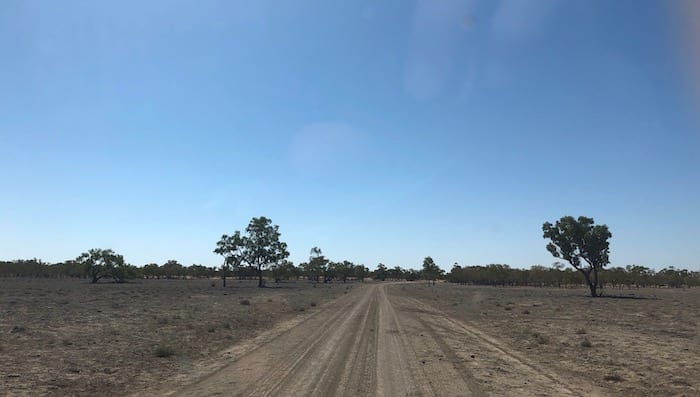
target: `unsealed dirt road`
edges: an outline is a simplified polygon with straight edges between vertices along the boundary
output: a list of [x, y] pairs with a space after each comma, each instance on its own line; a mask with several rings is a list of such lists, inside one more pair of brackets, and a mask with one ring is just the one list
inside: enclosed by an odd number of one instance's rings
[[433, 307], [411, 297], [395, 295], [391, 289], [396, 286], [384, 284], [371, 284], [353, 290], [299, 322], [268, 331], [266, 335], [230, 350], [230, 363], [187, 386], [165, 393], [186, 396], [210, 396], [214, 395], [257, 396], [400, 396], [559, 395], [601, 395], [600, 391], [584, 380], [558, 374], [554, 362], [549, 369], [533, 363], [522, 353], [510, 351], [493, 336], [498, 330], [483, 331], [489, 324], [471, 324], [452, 319]]

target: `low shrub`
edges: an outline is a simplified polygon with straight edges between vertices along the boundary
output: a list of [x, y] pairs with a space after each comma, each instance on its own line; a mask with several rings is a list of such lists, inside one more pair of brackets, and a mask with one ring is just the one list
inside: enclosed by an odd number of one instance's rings
[[156, 348], [154, 353], [156, 357], [165, 358], [169, 357], [175, 354], [174, 349], [166, 345], [160, 345]]

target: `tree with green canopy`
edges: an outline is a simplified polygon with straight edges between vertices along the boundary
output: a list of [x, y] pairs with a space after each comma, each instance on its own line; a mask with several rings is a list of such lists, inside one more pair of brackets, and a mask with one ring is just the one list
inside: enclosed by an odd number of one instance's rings
[[429, 256], [425, 258], [424, 257], [422, 274], [424, 279], [434, 284], [436, 279], [443, 273], [442, 269], [438, 265], [437, 266], [431, 256]]
[[246, 228], [245, 245], [243, 250], [243, 254], [247, 263], [258, 271], [258, 286], [263, 288], [264, 284], [262, 274], [263, 268], [281, 261], [288, 257], [287, 244], [280, 240], [279, 225], [273, 225], [271, 219], [268, 218], [264, 217], [252, 218], [249, 224]]
[[599, 297], [599, 272], [610, 263], [609, 256], [609, 240], [612, 236], [607, 225], [595, 225], [593, 218], [581, 216], [576, 219], [571, 216], [564, 216], [553, 225], [549, 222], [543, 223], [543, 238], [550, 240], [546, 248], [554, 257], [564, 259], [583, 275], [589, 288], [592, 297]]
[[98, 282], [102, 278], [108, 277], [112, 278], [115, 282], [124, 282], [126, 278], [134, 276], [134, 271], [130, 265], [126, 264], [122, 255], [116, 254], [112, 249], [90, 249], [89, 251], [82, 254], [74, 261], [84, 267], [86, 274], [90, 277], [93, 284]]
[[224, 257], [224, 261], [221, 268], [222, 272], [223, 287], [226, 287], [226, 277], [231, 268], [239, 268], [245, 259], [245, 249], [247, 245], [247, 239], [241, 235], [240, 231], [235, 231], [233, 235], [229, 236], [224, 234], [217, 243], [217, 247], [213, 252]]

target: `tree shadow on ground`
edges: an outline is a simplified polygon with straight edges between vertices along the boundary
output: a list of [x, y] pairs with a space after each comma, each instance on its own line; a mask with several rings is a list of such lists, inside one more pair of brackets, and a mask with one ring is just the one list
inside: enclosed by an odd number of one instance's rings
[[642, 296], [628, 295], [602, 295], [597, 298], [615, 299], [632, 300], [659, 300], [659, 298], [655, 297]]

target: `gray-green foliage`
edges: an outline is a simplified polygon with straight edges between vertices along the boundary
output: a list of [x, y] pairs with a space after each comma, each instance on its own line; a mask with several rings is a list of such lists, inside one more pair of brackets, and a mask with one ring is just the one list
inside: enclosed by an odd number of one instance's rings
[[550, 239], [546, 249], [554, 256], [566, 260], [577, 270], [583, 274], [593, 297], [598, 296], [599, 281], [598, 276], [599, 271], [609, 264], [609, 240], [612, 236], [606, 225], [595, 225], [593, 218], [581, 216], [576, 219], [571, 216], [564, 216], [554, 224], [547, 222], [543, 223], [543, 238]]
[[247, 245], [246, 237], [241, 236], [241, 231], [235, 231], [234, 235], [228, 236], [225, 233], [217, 243], [217, 248], [212, 252], [224, 256], [224, 261], [222, 265], [221, 271], [223, 282], [223, 286], [226, 287], [226, 278], [231, 269], [240, 267], [245, 260], [245, 249]]
[[262, 275], [263, 268], [286, 259], [289, 255], [287, 248], [287, 244], [280, 240], [279, 225], [272, 225], [272, 221], [268, 218], [264, 217], [260, 217], [252, 219], [246, 229], [246, 244], [244, 250], [244, 255], [247, 263], [257, 269], [259, 277], [259, 287], [264, 286]]
[[374, 272], [374, 277], [379, 279], [384, 282], [387, 277], [388, 273], [388, 269], [387, 268], [383, 263], [379, 263], [377, 266], [376, 270]]
[[270, 272], [276, 283], [280, 282], [280, 280], [293, 278], [299, 276], [299, 269], [290, 261], [285, 259], [281, 261], [270, 266]]
[[424, 258], [423, 263], [423, 267], [422, 272], [423, 278], [429, 281], [435, 281], [439, 277], [440, 277], [443, 272], [441, 268], [437, 265], [435, 263], [431, 256], [429, 256]]
[[222, 269], [224, 276], [231, 267], [241, 266], [243, 262], [257, 270], [259, 281], [259, 287], [264, 286], [262, 275], [262, 270], [268, 266], [280, 263], [288, 257], [287, 244], [280, 240], [279, 225], [272, 225], [271, 219], [264, 217], [253, 217], [246, 229], [246, 236], [242, 235], [240, 231], [236, 231], [232, 236], [223, 235], [221, 239], [217, 242], [217, 246], [214, 252], [224, 257], [224, 262]]
[[82, 254], [74, 261], [84, 267], [86, 273], [91, 279], [91, 283], [97, 283], [101, 278], [110, 277], [116, 282], [122, 282], [126, 279], [131, 278], [135, 273], [131, 265], [126, 264], [122, 255], [116, 254], [112, 249], [92, 249]]
[[[303, 272], [309, 280], [312, 280], [316, 282], [319, 282], [321, 275], [327, 276], [328, 265], [330, 261], [324, 256], [320, 248], [315, 246], [310, 251], [309, 261], [300, 265], [302, 268]], [[328, 280], [324, 277], [324, 282]]]

